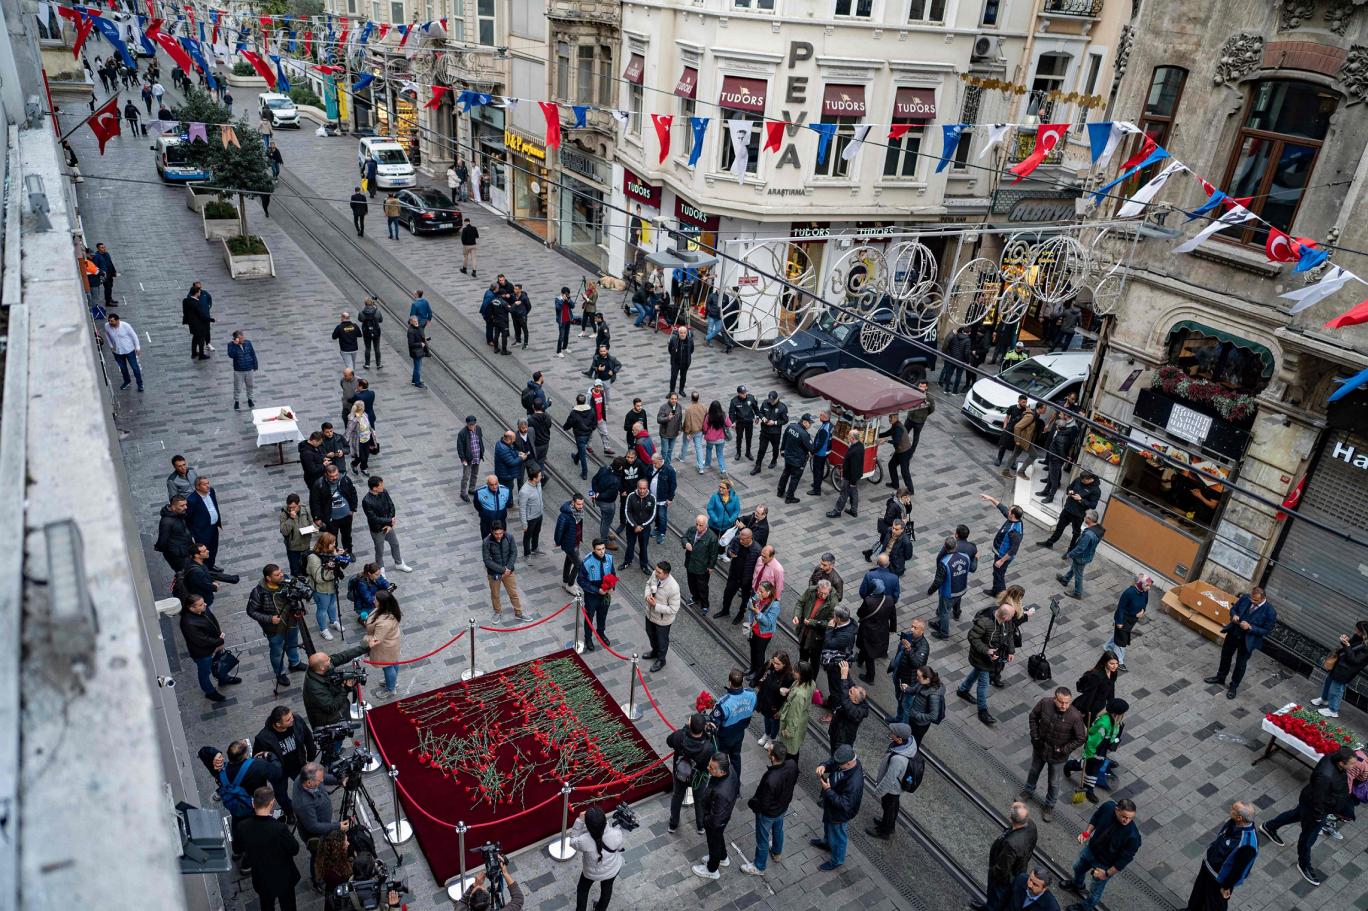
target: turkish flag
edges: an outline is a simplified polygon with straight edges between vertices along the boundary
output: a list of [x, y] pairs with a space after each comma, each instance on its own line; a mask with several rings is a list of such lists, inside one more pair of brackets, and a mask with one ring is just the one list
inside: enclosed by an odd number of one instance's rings
[[545, 140], [548, 149], [558, 149], [561, 138], [561, 130], [558, 105], [553, 102], [538, 102], [546, 123]]
[[669, 155], [671, 144], [671, 138], [670, 134], [673, 119], [673, 115], [652, 114], [651, 118], [658, 140], [660, 148], [659, 157], [659, 162], [663, 163]]
[[[1128, 171], [1138, 165], [1158, 149], [1157, 142], [1146, 133], [1141, 147], [1139, 151], [1121, 165], [1121, 172]], [[1209, 186], [1204, 180], [1203, 184]]]
[[1341, 328], [1360, 324], [1368, 322], [1368, 300], [1364, 300], [1350, 310], [1332, 319], [1325, 324], [1325, 328]]
[[110, 138], [121, 134], [119, 112], [116, 96], [111, 98], [91, 115], [87, 122], [97, 139], [100, 154], [103, 155], [106, 144]]
[[1007, 170], [1018, 176], [1012, 183], [1016, 183], [1033, 172], [1044, 160], [1047, 155], [1062, 141], [1068, 129], [1069, 123], [1057, 123], [1053, 124], [1040, 124], [1037, 129], [1037, 138], [1035, 149], [1024, 159]]
[[[1284, 509], [1294, 510], [1298, 507], [1305, 488], [1307, 477], [1304, 475], [1288, 494], [1282, 503]], [[1286, 513], [1280, 511], [1276, 514], [1275, 519], [1281, 521], [1288, 517]]]
[[276, 76], [271, 67], [255, 52], [242, 48], [238, 51], [250, 64], [260, 77], [266, 80], [269, 88], [274, 92], [276, 85]]
[[1298, 257], [1292, 246], [1292, 242], [1287, 234], [1275, 227], [1270, 226], [1266, 246], [1266, 254], [1269, 262], [1295, 262]]
[[79, 58], [80, 53], [83, 46], [94, 26], [94, 20], [91, 18], [82, 18], [77, 27], [77, 33], [72, 48], [73, 58]]
[[[440, 85], [432, 85], [432, 98], [426, 103], [425, 108], [430, 109], [435, 109], [440, 106], [441, 100], [450, 90], [450, 86]], [[315, 67], [315, 69], [321, 69], [321, 67]], [[330, 68], [336, 70], [342, 68]]]
[[784, 121], [765, 121], [765, 139], [763, 147], [765, 151], [779, 152], [785, 125]]

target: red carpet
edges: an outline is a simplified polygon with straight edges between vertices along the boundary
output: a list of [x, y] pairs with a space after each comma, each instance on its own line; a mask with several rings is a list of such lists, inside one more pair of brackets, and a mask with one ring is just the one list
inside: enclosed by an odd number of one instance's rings
[[621, 800], [630, 803], [670, 788], [669, 762], [659, 762], [656, 753], [574, 651], [567, 650], [378, 707], [367, 715], [384, 761], [398, 766], [401, 802], [436, 881], [442, 883], [459, 873], [456, 823], [466, 823], [467, 870], [480, 868], [484, 860], [474, 848], [488, 841], [498, 842], [505, 853], [550, 839], [561, 827], [561, 783], [567, 781], [577, 789], [571, 797], [572, 815], [596, 803], [609, 812]]

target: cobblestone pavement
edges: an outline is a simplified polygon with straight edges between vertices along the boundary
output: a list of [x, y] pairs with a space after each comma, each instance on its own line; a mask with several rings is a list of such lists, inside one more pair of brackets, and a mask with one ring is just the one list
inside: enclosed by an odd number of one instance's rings
[[[165, 579], [164, 566], [151, 549], [171, 451], [183, 451], [199, 469], [214, 476], [225, 515], [225, 563], [248, 579], [263, 562], [280, 560], [271, 517], [288, 492], [301, 488], [297, 467], [265, 468], [271, 453], [253, 450], [249, 416], [231, 412], [231, 378], [222, 351], [231, 327], [248, 328], [263, 360], [258, 405], [290, 403], [310, 422], [337, 418], [337, 359], [328, 337], [340, 308], [354, 308], [278, 226], [250, 213], [276, 255], [277, 280], [231, 284], [213, 245], [199, 243], [180, 191], [142, 186], [139, 206], [126, 205], [130, 187], [87, 180], [81, 197], [92, 240], [110, 238], [128, 301], [122, 312], [146, 337], [147, 394], [121, 393], [125, 452], [156, 578]], [[1145, 844], [1137, 863], [1107, 891], [1111, 908], [1182, 905], [1203, 847], [1233, 799], [1247, 797], [1274, 813], [1294, 799], [1307, 771], [1287, 757], [1250, 767], [1263, 742], [1258, 723], [1265, 711], [1316, 694], [1320, 683], [1294, 677], [1262, 655], [1254, 658], [1240, 698], [1232, 704], [1200, 681], [1217, 659], [1214, 646], [1158, 611], [1158, 592], [1117, 693], [1132, 703], [1118, 794], [1137, 799]], [[442, 641], [470, 615], [484, 616], [485, 585], [469, 559], [479, 534], [453, 489], [451, 435], [473, 407], [453, 385], [424, 392], [409, 387], [396, 326], [388, 324], [387, 367], [368, 375], [378, 387], [378, 428], [387, 447], [372, 469], [387, 476], [398, 504], [406, 556], [419, 572], [400, 579], [413, 619], [405, 619], [405, 654], [416, 654]], [[905, 579], [900, 619], [930, 612], [934, 601], [924, 596], [937, 539], [962, 520], [985, 548], [999, 520], [977, 493], [1003, 494], [1003, 480], [991, 469], [992, 445], [957, 419], [957, 403], [942, 396], [914, 461], [919, 553]], [[481, 231], [482, 280], [501, 270], [524, 283], [534, 303], [531, 346], [501, 363], [509, 375], [545, 369], [557, 420], [583, 386], [589, 348], [578, 337], [571, 358], [556, 359], [548, 303], [562, 284], [576, 286], [582, 269], [482, 209], [467, 207]], [[1029, 681], [1022, 668], [1008, 671], [1008, 687], [991, 694], [998, 727], [982, 728], [970, 707], [952, 698], [946, 723], [931, 737], [931, 749], [981, 792], [1003, 807], [1018, 789], [1028, 763], [1025, 712], [1048, 688]], [[661, 807], [647, 809], [618, 892], [628, 897], [686, 894], [706, 908], [823, 906], [835, 880], [820, 881], [806, 858], [760, 884], [735, 875], [702, 886], [668, 853], [641, 861], [664, 840]], [[787, 506], [773, 496], [777, 470], [752, 478], [747, 469], [733, 473], [744, 504], [769, 503], [774, 543], [791, 576], [785, 606], [793, 605], [808, 571], [823, 550], [833, 550], [851, 589], [864, 568], [860, 557], [886, 492], [866, 487], [861, 519], [825, 520], [828, 497]], [[1345, 839], [1317, 845], [1317, 865], [1331, 875], [1314, 891], [1295, 872], [1293, 850], [1266, 845], [1257, 870], [1236, 896], [1238, 908], [1309, 908], [1314, 904], [1368, 908], [1360, 881], [1365, 835], [1347, 825]], [[416, 273], [443, 318], [478, 339], [478, 297], [487, 283], [461, 275], [455, 238], [385, 238], [376, 212], [365, 245], [402, 275]], [[254, 732], [272, 701], [256, 630], [240, 611], [246, 585], [225, 595], [218, 611], [232, 642], [249, 644], [248, 683], [228, 703], [210, 711], [187, 686], [183, 714], [192, 745]], [[1067, 602], [1050, 649], [1057, 683], [1071, 684], [1093, 663], [1105, 638], [1115, 596], [1128, 582], [1125, 572], [1101, 559], [1090, 570], [1086, 600]], [[600, 300], [615, 333], [614, 352], [625, 364], [612, 404], [620, 417], [624, 396], [641, 395], [652, 417], [669, 379], [662, 336], [630, 328], [610, 294]], [[354, 172], [353, 140], [316, 138], [308, 131], [278, 135], [289, 168], [344, 211]], [[689, 385], [725, 402], [739, 382], [760, 394], [777, 387], [795, 414], [819, 407], [773, 379], [762, 356], [740, 350], [726, 356], [698, 345]], [[192, 278], [202, 278], [216, 297], [218, 353], [208, 362], [187, 364], [178, 300]], [[1057, 589], [1058, 558], [1029, 546], [1045, 532], [1032, 524], [1011, 580], [1026, 586], [1029, 601], [1042, 605]], [[152, 174], [145, 143], [124, 136], [101, 161], [83, 134], [77, 145], [90, 174]], [[497, 665], [564, 643], [569, 626], [559, 618], [508, 645], [481, 637], [481, 654]], [[673, 660], [654, 690], [669, 718], [678, 718], [709, 676]], [[1071, 864], [1086, 812], [1065, 803], [1040, 843], [1056, 860]], [[559, 607], [558, 558], [547, 556], [523, 573], [522, 587], [540, 612]], [[673, 515], [678, 524], [700, 510], [717, 479], [683, 466]], [[573, 875], [526, 856], [516, 874], [543, 895], [564, 895]], [[403, 693], [423, 691], [466, 665], [466, 657], [453, 655], [400, 676]], [[872, 907], [904, 907], [871, 868], [858, 866], [840, 877], [874, 892]], [[958, 642], [933, 645], [933, 663], [952, 687], [965, 673], [964, 647]], [[811, 802], [799, 799], [789, 838], [802, 845], [815, 819]], [[614, 692], [625, 691], [625, 672], [599, 652], [591, 663]], [[1023, 655], [1037, 649], [1044, 632], [1044, 613], [1027, 626]], [[727, 833], [742, 852], [752, 845], [744, 812]], [[559, 436], [552, 443], [552, 462], [568, 471], [568, 446]], [[648, 711], [642, 731], [659, 744], [665, 727]], [[939, 807], [917, 797], [912, 812], [934, 818]], [[881, 674], [873, 696], [887, 705], [891, 688]], [[1365, 719], [1350, 709], [1342, 720], [1362, 731]], [[687, 839], [689, 862], [703, 851], [696, 839]], [[167, 625], [172, 652], [184, 653]], [[520, 413], [510, 392], [506, 414]], [[965, 617], [983, 602], [975, 593]]]

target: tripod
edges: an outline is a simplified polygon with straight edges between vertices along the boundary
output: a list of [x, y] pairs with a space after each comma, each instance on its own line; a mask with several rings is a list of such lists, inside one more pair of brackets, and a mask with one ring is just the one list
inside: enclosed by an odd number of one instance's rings
[[[356, 819], [365, 830], [369, 834], [382, 817], [358, 770], [347, 774], [343, 781], [344, 795], [339, 811], [338, 819]], [[394, 855], [396, 868], [402, 865], [403, 857], [386, 835], [385, 840]], [[364, 803], [357, 804], [358, 794]], [[370, 816], [366, 815], [368, 809]]]

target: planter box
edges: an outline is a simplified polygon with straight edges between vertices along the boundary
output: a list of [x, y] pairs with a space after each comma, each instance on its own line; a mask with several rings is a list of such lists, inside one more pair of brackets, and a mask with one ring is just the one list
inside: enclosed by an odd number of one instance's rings
[[262, 255], [252, 255], [236, 256], [231, 253], [225, 240], [221, 242], [225, 259], [232, 279], [275, 277], [273, 259], [269, 252]]
[[301, 115], [309, 118], [317, 123], [322, 124], [330, 122], [325, 110], [313, 106], [303, 105], [296, 105], [296, 109]]
[[207, 202], [217, 199], [218, 194], [211, 192], [204, 192], [196, 193], [194, 184], [186, 184], [187, 200], [187, 208], [198, 214], [202, 214], [203, 206]]
[[240, 76], [230, 73], [225, 78], [229, 86], [262, 87], [269, 85], [265, 79], [257, 75], [245, 76]]
[[207, 241], [223, 240], [237, 235], [240, 226], [239, 219], [235, 217], [228, 219], [209, 219], [202, 210], [201, 213], [204, 236]]

